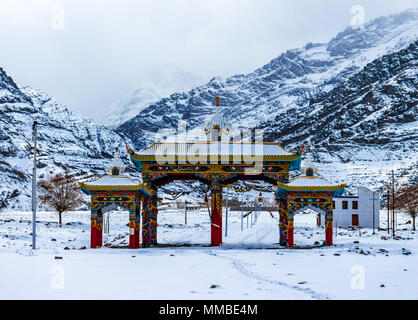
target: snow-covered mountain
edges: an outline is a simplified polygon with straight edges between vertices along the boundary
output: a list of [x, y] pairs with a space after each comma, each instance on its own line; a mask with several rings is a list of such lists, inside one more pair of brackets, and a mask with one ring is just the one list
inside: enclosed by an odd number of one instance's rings
[[0, 209], [4, 207], [11, 209], [29, 209], [31, 189], [33, 156], [33, 148], [32, 125], [35, 119], [38, 123], [38, 157], [39, 177], [65, 170], [77, 178], [103, 173], [114, 152], [114, 146], [124, 146], [124, 139], [114, 132], [98, 125], [91, 120], [82, 118], [74, 114], [66, 107], [57, 103], [53, 98], [44, 92], [27, 87], [19, 88], [12, 79], [0, 67]]
[[418, 9], [411, 9], [401, 13], [372, 20], [359, 29], [347, 28], [326, 44], [309, 43], [303, 48], [289, 50], [262, 67], [247, 75], [238, 75], [225, 79], [217, 77], [205, 85], [199, 86], [188, 92], [176, 93], [155, 103], [144, 109], [135, 117], [118, 127], [116, 131], [130, 137], [137, 149], [142, 148], [154, 141], [156, 132], [162, 128], [167, 128], [175, 134], [179, 119], [187, 121], [188, 130], [201, 127], [206, 119], [213, 113], [214, 96], [220, 95], [225, 117], [236, 131], [251, 128], [261, 128], [265, 130], [265, 140], [278, 141], [290, 150], [308, 139], [311, 143], [323, 176], [338, 182], [343, 180], [352, 185], [381, 186], [386, 178], [385, 173], [392, 168], [401, 170], [409, 179], [417, 179], [417, 73], [416, 41], [418, 37]]
[[[290, 151], [305, 141], [312, 145], [321, 174], [332, 181], [345, 181], [351, 185], [382, 186], [385, 181], [387, 172], [393, 168], [407, 179], [416, 180], [418, 175], [417, 45], [418, 35], [418, 10], [409, 10], [398, 14], [373, 20], [360, 29], [348, 28], [326, 44], [309, 43], [303, 48], [289, 50], [248, 75], [238, 75], [225, 79], [217, 77], [206, 84], [185, 92], [175, 93], [154, 103], [150, 101], [169, 94], [162, 89], [137, 90], [125, 100], [126, 104], [113, 111], [114, 118], [107, 123], [114, 124], [141, 110], [138, 115], [118, 127], [115, 132], [97, 124], [91, 120], [79, 117], [44, 92], [27, 87], [20, 87], [0, 68], [0, 208], [30, 209], [32, 161], [32, 122], [38, 120], [39, 177], [65, 169], [80, 179], [103, 173], [116, 145], [121, 146], [127, 142], [140, 149], [154, 142], [155, 132], [166, 127], [175, 134], [179, 120], [186, 120], [189, 129], [202, 128], [205, 120], [212, 115], [215, 95], [219, 95], [225, 116], [236, 132], [243, 129], [254, 128], [264, 129], [266, 141], [279, 141]], [[174, 192], [178, 189], [202, 196], [193, 184], [180, 186], [172, 184], [166, 188]], [[184, 76], [185, 87], [192, 85]], [[130, 165], [127, 172], [136, 173]]]
[[182, 71], [174, 71], [176, 72], [161, 74], [155, 73], [143, 80], [138, 84], [136, 88], [127, 94], [109, 108], [109, 111], [103, 114], [102, 118], [98, 120], [109, 128], [115, 128], [130, 119], [134, 117], [144, 109], [150, 105], [157, 102], [163, 98], [171, 95], [172, 93], [181, 91], [187, 91], [200, 84], [204, 81], [197, 76], [188, 72]]

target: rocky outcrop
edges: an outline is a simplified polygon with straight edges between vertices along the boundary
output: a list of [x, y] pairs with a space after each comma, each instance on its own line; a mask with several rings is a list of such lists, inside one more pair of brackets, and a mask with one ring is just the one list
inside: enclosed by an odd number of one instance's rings
[[106, 166], [113, 154], [115, 146], [124, 146], [125, 139], [114, 132], [98, 125], [91, 120], [82, 118], [74, 114], [66, 107], [57, 103], [52, 97], [45, 93], [28, 87], [19, 88], [9, 76], [0, 68], [0, 208], [16, 209], [29, 209], [32, 178], [33, 148], [32, 125], [35, 119], [38, 123], [38, 165], [39, 178], [60, 171], [66, 171], [78, 178], [104, 173]]

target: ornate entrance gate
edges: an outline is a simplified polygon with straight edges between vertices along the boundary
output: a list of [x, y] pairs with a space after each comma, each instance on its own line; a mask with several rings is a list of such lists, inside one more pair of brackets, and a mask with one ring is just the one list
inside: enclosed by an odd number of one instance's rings
[[276, 195], [279, 202], [280, 214], [280, 244], [294, 247], [294, 215], [305, 208], [310, 207], [322, 211], [325, 215], [325, 241], [328, 246], [333, 244], [332, 236], [333, 218], [333, 197], [340, 196], [343, 192], [346, 184], [337, 185], [333, 185], [326, 180], [316, 175], [317, 169], [309, 163], [306, 164], [308, 165], [301, 169], [304, 175], [297, 178], [288, 184], [282, 183], [278, 183], [278, 189]]
[[[264, 181], [278, 187], [276, 195], [280, 212], [280, 244], [292, 247], [294, 243], [293, 236], [293, 215], [300, 208], [310, 204], [326, 211], [327, 231], [327, 244], [332, 244], [332, 196], [341, 194], [345, 185], [334, 186], [314, 175], [315, 169], [311, 167], [305, 170], [304, 183], [299, 178], [289, 183], [289, 171], [300, 170], [303, 147], [293, 153], [287, 151], [277, 143], [251, 142], [232, 143], [227, 135], [230, 131], [230, 126], [223, 118], [219, 111], [219, 99], [217, 99], [217, 110], [211, 120], [207, 122], [204, 130], [208, 137], [206, 141], [193, 142], [155, 143], [143, 150], [135, 152], [127, 146], [127, 151], [133, 164], [142, 175], [143, 184], [136, 183], [122, 174], [124, 167], [119, 159], [109, 167], [110, 174], [92, 182], [79, 184], [84, 193], [91, 194], [92, 206], [92, 222], [91, 247], [101, 246], [101, 237], [102, 219], [101, 208], [109, 203], [116, 203], [128, 209], [130, 213], [130, 248], [139, 248], [140, 205], [142, 201], [142, 247], [148, 247], [157, 244], [158, 209], [157, 202], [158, 188], [175, 180], [196, 180], [208, 185], [211, 193], [211, 245], [216, 246], [222, 244], [222, 187], [240, 180], [251, 181]], [[311, 182], [321, 181], [319, 185], [306, 183], [305, 179]]]

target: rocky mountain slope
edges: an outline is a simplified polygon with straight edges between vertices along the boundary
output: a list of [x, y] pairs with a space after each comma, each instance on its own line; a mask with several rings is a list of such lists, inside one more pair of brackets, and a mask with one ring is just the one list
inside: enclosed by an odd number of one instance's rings
[[237, 75], [226, 79], [214, 78], [207, 84], [183, 93], [175, 93], [142, 110], [137, 116], [118, 127], [117, 131], [131, 138], [136, 148], [140, 149], [154, 141], [156, 132], [163, 127], [175, 134], [179, 120], [187, 121], [188, 129], [200, 128], [213, 111], [213, 102], [216, 95], [220, 95], [225, 117], [232, 125], [236, 132], [249, 128], [261, 128], [265, 130], [265, 140], [281, 142], [289, 150], [307, 140], [314, 146], [314, 155], [324, 176], [337, 182], [345, 181], [352, 185], [382, 186], [386, 171], [393, 169], [403, 170], [407, 178], [416, 179], [417, 138], [416, 81], [416, 41], [418, 37], [418, 10], [412, 9], [401, 13], [373, 20], [359, 29], [347, 28], [328, 43], [324, 44], [309, 43], [303, 48], [289, 50], [262, 67], [247, 75]]
[[77, 178], [81, 178], [104, 172], [106, 166], [113, 154], [115, 145], [124, 146], [124, 140], [117, 134], [103, 127], [97, 125], [91, 120], [82, 118], [74, 114], [66, 107], [57, 103], [46, 93], [27, 87], [19, 88], [12, 79], [0, 67], [0, 209], [6, 207], [10, 209], [27, 209], [31, 208], [30, 201], [32, 175], [33, 153], [32, 123], [35, 119], [38, 123], [38, 156], [39, 178], [60, 171], [66, 170]]
[[[274, 119], [262, 122], [258, 127], [264, 129], [266, 138], [272, 140], [279, 138], [285, 145], [293, 145], [305, 141], [314, 146], [316, 159], [324, 170], [328, 170], [336, 163], [348, 181], [354, 181], [359, 184], [364, 180], [382, 185], [387, 181], [386, 173], [394, 169], [399, 171], [397, 176], [407, 178], [416, 182], [418, 178], [418, 72], [418, 39], [404, 49], [384, 56], [374, 61], [329, 92], [311, 100], [309, 105], [290, 110], [285, 115], [277, 115]], [[334, 174], [329, 170], [329, 177]]]
[[[27, 87], [20, 87], [0, 68], [0, 209], [30, 209], [32, 162], [32, 122], [38, 120], [39, 178], [65, 169], [79, 179], [104, 173], [116, 146], [123, 146], [126, 141], [138, 150], [152, 143], [158, 130], [166, 127], [175, 134], [179, 120], [185, 120], [189, 129], [203, 128], [203, 124], [213, 112], [214, 97], [219, 94], [225, 116], [237, 133], [242, 129], [254, 128], [263, 129], [266, 141], [279, 141], [290, 151], [307, 141], [313, 148], [313, 155], [323, 176], [333, 181], [349, 183], [351, 192], [356, 185], [383, 186], [388, 172], [393, 169], [405, 179], [416, 180], [418, 175], [417, 67], [418, 10], [409, 10], [399, 14], [373, 20], [360, 29], [348, 28], [326, 44], [308, 44], [302, 48], [289, 50], [262, 67], [247, 75], [237, 75], [226, 79], [214, 78], [207, 84], [195, 88], [187, 92], [175, 93], [147, 106], [143, 98], [149, 96], [144, 90], [136, 92], [124, 107], [114, 111], [113, 123], [117, 123], [139, 108], [140, 113], [117, 128], [116, 132], [76, 115], [44, 92]], [[167, 191], [186, 191], [199, 200], [203, 197], [201, 187], [192, 183], [184, 185], [168, 184]], [[127, 171], [134, 175], [136, 171], [129, 165]], [[150, 101], [157, 98], [157, 93]]]

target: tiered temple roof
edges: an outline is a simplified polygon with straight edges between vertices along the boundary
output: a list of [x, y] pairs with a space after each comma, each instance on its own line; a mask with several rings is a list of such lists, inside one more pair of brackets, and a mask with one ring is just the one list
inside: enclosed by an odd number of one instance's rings
[[279, 143], [233, 143], [200, 141], [192, 143], [185, 142], [173, 143], [156, 143], [145, 149], [130, 155], [137, 160], [152, 160], [156, 157], [170, 157], [202, 156], [208, 156], [217, 155], [224, 156], [226, 155], [242, 157], [263, 157], [266, 159], [291, 160], [299, 158], [299, 154], [287, 152]]
[[321, 177], [317, 175], [318, 170], [316, 166], [308, 159], [304, 161], [304, 165], [301, 169], [303, 175], [296, 178], [287, 184], [278, 182], [278, 195], [283, 194], [287, 191], [333, 191], [334, 196], [340, 196], [343, 192], [347, 184], [334, 184]]
[[95, 180], [88, 182], [78, 182], [79, 186], [85, 193], [89, 194], [93, 190], [138, 190], [144, 187], [143, 184], [137, 182], [133, 180], [129, 177], [124, 174], [125, 166], [122, 161], [118, 153], [118, 149], [116, 147], [116, 152], [114, 157], [112, 161], [108, 167], [109, 174], [103, 176]]

